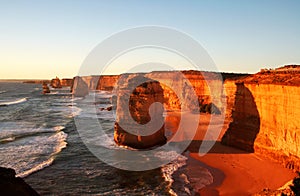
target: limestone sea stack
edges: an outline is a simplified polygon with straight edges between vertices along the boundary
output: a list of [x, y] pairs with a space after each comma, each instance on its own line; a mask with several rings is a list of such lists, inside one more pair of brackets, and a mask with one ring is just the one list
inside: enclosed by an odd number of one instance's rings
[[62, 88], [62, 86], [59, 78], [57, 76], [56, 78], [51, 80], [50, 85], [52, 88]]
[[83, 97], [87, 95], [88, 95], [89, 88], [87, 84], [81, 77], [77, 76], [73, 78], [73, 84], [71, 88], [72, 90], [73, 95], [76, 97]]
[[117, 144], [127, 146], [138, 149], [144, 149], [165, 144], [166, 140], [164, 126], [163, 109], [162, 105], [164, 102], [164, 97], [163, 90], [159, 82], [145, 77], [143, 74], [125, 74], [120, 77], [118, 83], [117, 96], [116, 119], [114, 134], [114, 139]]
[[51, 93], [50, 92], [50, 90], [47, 83], [44, 82], [42, 87], [43, 89], [43, 94]]

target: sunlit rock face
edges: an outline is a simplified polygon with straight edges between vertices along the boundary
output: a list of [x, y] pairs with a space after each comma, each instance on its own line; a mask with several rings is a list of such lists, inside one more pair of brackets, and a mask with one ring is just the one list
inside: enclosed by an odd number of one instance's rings
[[248, 77], [238, 81], [225, 81], [224, 87], [227, 97], [227, 108], [226, 115], [231, 122], [222, 140], [223, 144], [234, 146], [252, 152], [259, 153], [267, 157], [280, 162], [292, 169], [300, 169], [300, 163], [299, 159], [300, 155], [300, 107], [300, 77], [300, 73], [294, 70], [289, 70], [284, 72], [280, 71], [266, 71]]
[[[143, 76], [143, 74], [131, 74], [129, 75], [122, 75], [119, 80], [117, 92], [117, 97], [116, 120], [114, 134], [114, 139], [117, 144], [132, 147], [138, 149], [143, 149], [165, 144], [166, 142], [166, 138], [164, 132], [163, 104], [164, 100], [163, 90], [159, 82], [150, 79]], [[157, 102], [162, 104], [153, 104]]]
[[[211, 72], [189, 71], [167, 71], [165, 72], [160, 71], [156, 72], [153, 72], [146, 74], [147, 77], [155, 80], [159, 80], [163, 89], [164, 93], [164, 100], [165, 98], [164, 106], [166, 110], [179, 111], [193, 111], [201, 109], [201, 107], [213, 103], [221, 112], [222, 108], [222, 78], [220, 78], [220, 74]], [[191, 94], [195, 94], [198, 100], [192, 102], [190, 99]], [[178, 89], [179, 93], [175, 93], [174, 89]]]
[[117, 84], [118, 78], [119, 80], [119, 75], [102, 75], [101, 77], [100, 75], [97, 86], [97, 90], [99, 90], [112, 91]]

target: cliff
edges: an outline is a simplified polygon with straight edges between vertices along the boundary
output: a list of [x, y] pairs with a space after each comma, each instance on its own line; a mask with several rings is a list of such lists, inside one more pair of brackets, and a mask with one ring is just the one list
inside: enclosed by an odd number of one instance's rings
[[117, 86], [117, 82], [120, 76], [118, 75], [103, 75], [99, 77], [98, 83], [96, 89], [99, 90], [112, 91], [115, 86], [116, 84]]
[[[217, 109], [223, 110], [222, 105], [222, 94], [211, 93], [212, 91], [217, 92], [216, 89], [222, 89], [222, 83], [223, 83], [221, 75], [218, 73], [211, 72], [189, 71], [166, 71], [164, 72], [161, 71], [157, 72], [146, 73], [146, 77], [156, 80], [160, 81], [163, 89], [164, 97], [164, 107], [168, 110], [174, 110], [193, 111], [201, 109], [201, 108], [213, 103]], [[192, 102], [190, 95], [195, 94], [197, 98], [197, 102]]]
[[[300, 144], [300, 122], [299, 118], [300, 112], [300, 67], [293, 65], [273, 70], [265, 69], [258, 73], [253, 75], [245, 74], [221, 73], [222, 77], [219, 74], [211, 72], [187, 71], [178, 72], [174, 71], [163, 71], [147, 73], [141, 75], [144, 77], [154, 81], [160, 81], [159, 85], [162, 90], [162, 93], [156, 86], [148, 86], [157, 90], [153, 92], [139, 87], [136, 91], [142, 99], [138, 100], [136, 95], [129, 96], [133, 99], [130, 108], [137, 113], [130, 112], [126, 114], [123, 111], [125, 105], [119, 98], [130, 93], [127, 88], [130, 78], [137, 76], [141, 74], [122, 74], [120, 78], [117, 76], [102, 76], [98, 78], [98, 82], [91, 82], [93, 77], [83, 77], [82, 81], [86, 84], [88, 89], [104, 90], [111, 90], [118, 80], [117, 89], [118, 101], [116, 114], [118, 121], [128, 120], [129, 116], [133, 116], [133, 119], [138, 118], [134, 115], [140, 116], [145, 112], [145, 118], [148, 119], [147, 113], [149, 104], [146, 100], [155, 101], [155, 92], [159, 92], [159, 102], [163, 103], [166, 110], [173, 110], [194, 111], [198, 109], [201, 111], [213, 113], [216, 111], [226, 114], [227, 129], [222, 138], [222, 143], [251, 152], [259, 153], [269, 158], [282, 163], [287, 167], [294, 169], [299, 169], [300, 165], [300, 152], [299, 148]], [[127, 145], [122, 135], [125, 130], [122, 130], [117, 121], [115, 129], [115, 139], [117, 143]], [[183, 104], [179, 100], [189, 100], [189, 96], [195, 91], [198, 100], [194, 103]], [[222, 88], [223, 90], [216, 94], [211, 92], [215, 88]], [[134, 137], [131, 141], [139, 142], [142, 137]], [[148, 121], [137, 120], [138, 123], [145, 123]], [[158, 142], [163, 141], [160, 134]], [[155, 142], [145, 146], [148, 147], [155, 144]], [[225, 101], [226, 108], [222, 106]], [[151, 141], [156, 140], [154, 136]], [[146, 99], [147, 95], [151, 97]]]
[[294, 69], [292, 72], [280, 69], [268, 72], [264, 70], [261, 72], [242, 79], [225, 81], [224, 87], [227, 97], [227, 106], [226, 115], [231, 122], [228, 127], [228, 129], [222, 139], [222, 143], [228, 145], [236, 147], [251, 152], [259, 153], [267, 157], [282, 163], [287, 167], [300, 170], [300, 148], [299, 150], [300, 143], [300, 117], [300, 92], [299, 79], [300, 74]]
[[73, 82], [73, 80], [74, 79], [64, 78], [60, 80], [61, 86], [64, 87], [71, 87]]
[[[163, 121], [162, 114], [163, 110], [153, 107], [160, 107], [155, 105], [151, 106], [153, 114], [150, 119], [149, 113], [150, 105], [155, 102], [159, 102], [164, 105], [164, 109], [174, 111], [178, 110], [185, 111], [200, 112], [202, 106], [206, 107], [206, 112], [215, 113], [220, 113], [224, 109], [222, 103], [223, 102], [222, 89], [222, 79], [218, 73], [193, 71], [158, 71], [160, 72], [122, 74], [118, 81], [116, 92], [117, 96], [117, 102], [115, 132], [114, 134], [116, 143], [136, 148], [147, 148], [164, 143], [166, 139], [162, 135], [164, 126], [158, 122]], [[157, 130], [159, 132], [143, 135], [147, 130], [144, 124], [151, 127], [150, 130]], [[152, 127], [150, 120], [155, 123], [157, 127]], [[133, 133], [127, 133], [128, 130], [135, 132]], [[221, 90], [216, 93], [215, 88]]]

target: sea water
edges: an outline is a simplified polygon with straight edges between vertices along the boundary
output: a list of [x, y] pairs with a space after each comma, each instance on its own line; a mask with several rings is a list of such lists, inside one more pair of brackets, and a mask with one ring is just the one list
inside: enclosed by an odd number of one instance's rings
[[[195, 187], [191, 186], [189, 178], [185, 173], [187, 157], [170, 151], [165, 156], [162, 152], [158, 157], [162, 159], [166, 156], [175, 156], [175, 160], [161, 167], [152, 170], [136, 172], [118, 169], [106, 164], [93, 155], [83, 143], [76, 129], [74, 121], [74, 116], [94, 118], [95, 116], [81, 110], [76, 104], [88, 104], [98, 109], [96, 117], [101, 122], [109, 139], [101, 143], [107, 148], [121, 148], [114, 144], [112, 126], [115, 120], [113, 111], [99, 110], [110, 106], [109, 100], [112, 94], [104, 91], [89, 92], [96, 98], [94, 102], [82, 102], [81, 98], [73, 98], [68, 88], [58, 89], [52, 89], [51, 94], [42, 95], [42, 86], [38, 84], [27, 84], [19, 82], [0, 82], [0, 166], [16, 169], [17, 176], [21, 177], [42, 195], [77, 195], [81, 194], [102, 195], [195, 195]], [[205, 181], [212, 181], [208, 171], [198, 166], [197, 172], [201, 171]], [[195, 180], [201, 182], [201, 176]]]

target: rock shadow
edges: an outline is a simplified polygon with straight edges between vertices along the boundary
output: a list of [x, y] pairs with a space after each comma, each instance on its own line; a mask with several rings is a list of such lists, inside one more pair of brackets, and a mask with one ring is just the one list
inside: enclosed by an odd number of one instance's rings
[[244, 150], [248, 152], [254, 152], [254, 142], [260, 129], [260, 117], [255, 100], [250, 90], [242, 83], [236, 83], [237, 89], [235, 95], [235, 100], [234, 105], [232, 111], [232, 121], [229, 126], [221, 141], [222, 144], [238, 148]]

